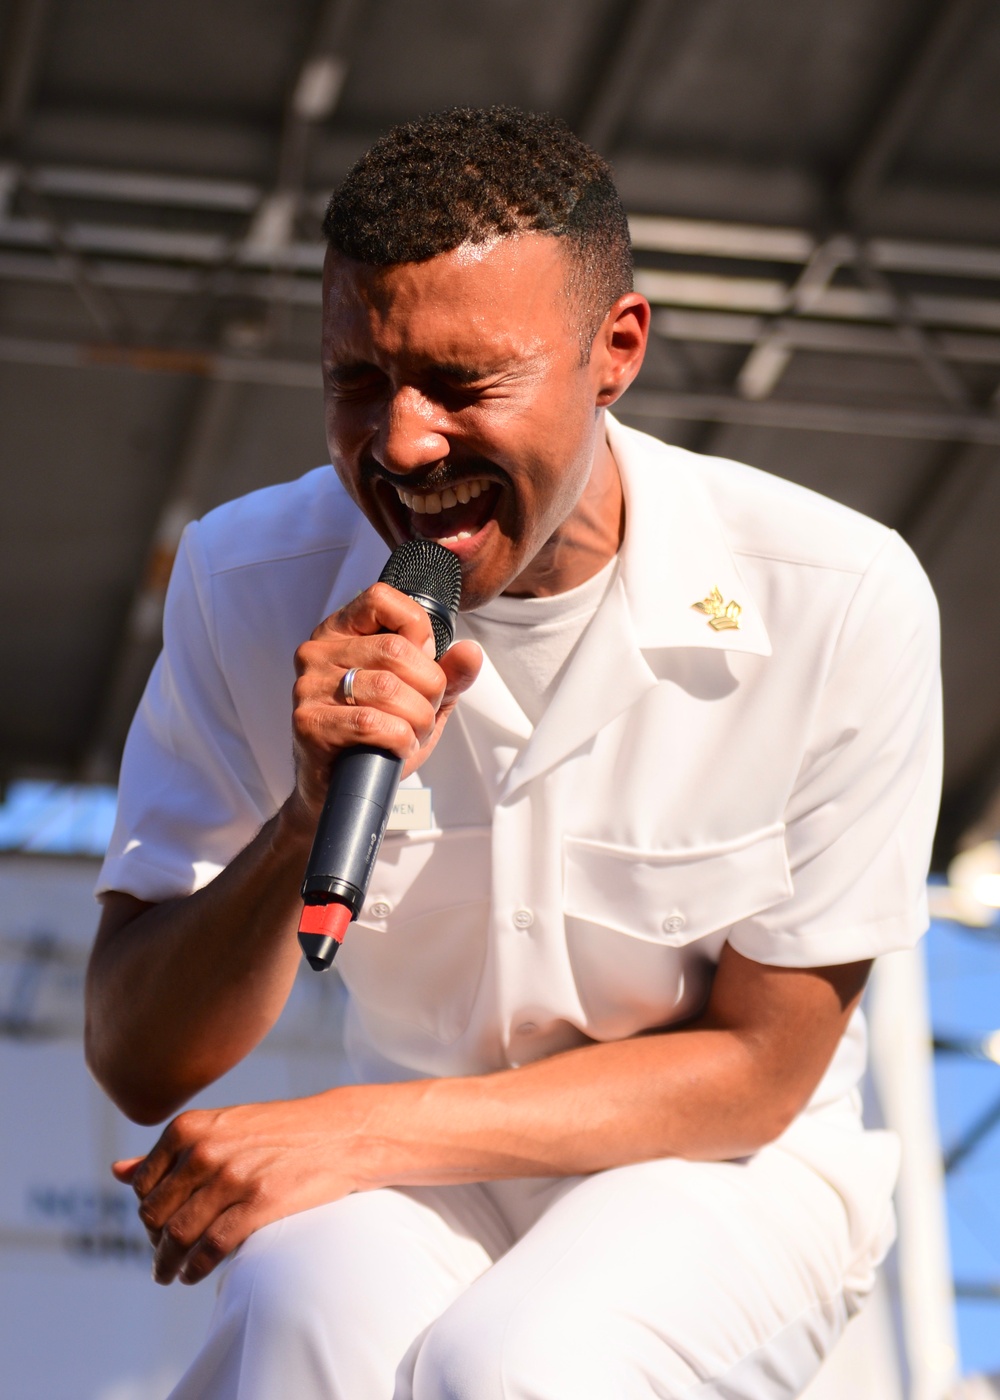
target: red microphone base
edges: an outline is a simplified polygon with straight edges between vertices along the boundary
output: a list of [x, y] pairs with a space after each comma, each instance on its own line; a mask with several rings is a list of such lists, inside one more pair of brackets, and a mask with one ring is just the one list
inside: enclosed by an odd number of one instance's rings
[[326, 970], [331, 966], [352, 918], [351, 910], [347, 905], [333, 901], [323, 904], [308, 904], [304, 906], [299, 926], [298, 939], [303, 952], [311, 968], [318, 971]]

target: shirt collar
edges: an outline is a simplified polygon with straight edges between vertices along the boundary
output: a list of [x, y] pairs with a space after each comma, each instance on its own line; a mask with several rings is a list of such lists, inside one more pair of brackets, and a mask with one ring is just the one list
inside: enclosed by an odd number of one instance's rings
[[770, 656], [771, 646], [763, 619], [733, 556], [707, 486], [697, 468], [698, 457], [626, 427], [607, 414], [607, 439], [620, 471], [625, 499], [625, 534], [621, 552], [622, 576], [636, 641], [642, 650], [666, 647], [700, 647]]

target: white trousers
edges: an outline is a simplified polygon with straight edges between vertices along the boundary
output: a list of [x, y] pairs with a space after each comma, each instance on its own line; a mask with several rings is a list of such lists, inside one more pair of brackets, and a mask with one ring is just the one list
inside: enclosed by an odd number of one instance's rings
[[629, 1166], [586, 1177], [371, 1191], [286, 1218], [254, 1234], [221, 1269], [217, 1304], [208, 1340], [171, 1400], [529, 1400], [790, 1400], [808, 1384], [860, 1301], [858, 1279], [871, 1276], [870, 1263], [858, 1259], [842, 1197], [818, 1173], [776, 1144], [743, 1162], [697, 1163], [674, 1159]]

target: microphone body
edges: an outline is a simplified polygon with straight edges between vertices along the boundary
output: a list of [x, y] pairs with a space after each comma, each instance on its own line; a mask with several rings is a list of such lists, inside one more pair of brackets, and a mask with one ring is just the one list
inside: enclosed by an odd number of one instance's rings
[[313, 970], [324, 970], [331, 965], [348, 924], [357, 917], [365, 898], [370, 877], [383, 838], [404, 765], [403, 760], [390, 751], [368, 746], [355, 746], [340, 755], [333, 766], [327, 797], [320, 818], [301, 891], [305, 904], [299, 931], [299, 942]]
[[[341, 753], [332, 766], [329, 788], [300, 891], [305, 902], [299, 929], [299, 943], [312, 969], [325, 970], [331, 965], [348, 926], [359, 914], [393, 805], [405, 761], [392, 752], [371, 746], [356, 746]], [[396, 548], [379, 578], [419, 601], [429, 613], [435, 638], [436, 660], [451, 646], [461, 587], [459, 560], [442, 546], [430, 540], [411, 540]]]

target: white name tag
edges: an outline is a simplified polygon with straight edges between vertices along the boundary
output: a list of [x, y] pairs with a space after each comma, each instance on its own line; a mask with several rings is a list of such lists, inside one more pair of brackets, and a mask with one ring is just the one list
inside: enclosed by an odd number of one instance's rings
[[428, 830], [432, 828], [431, 788], [400, 788], [397, 792], [396, 798], [387, 823], [387, 830]]

